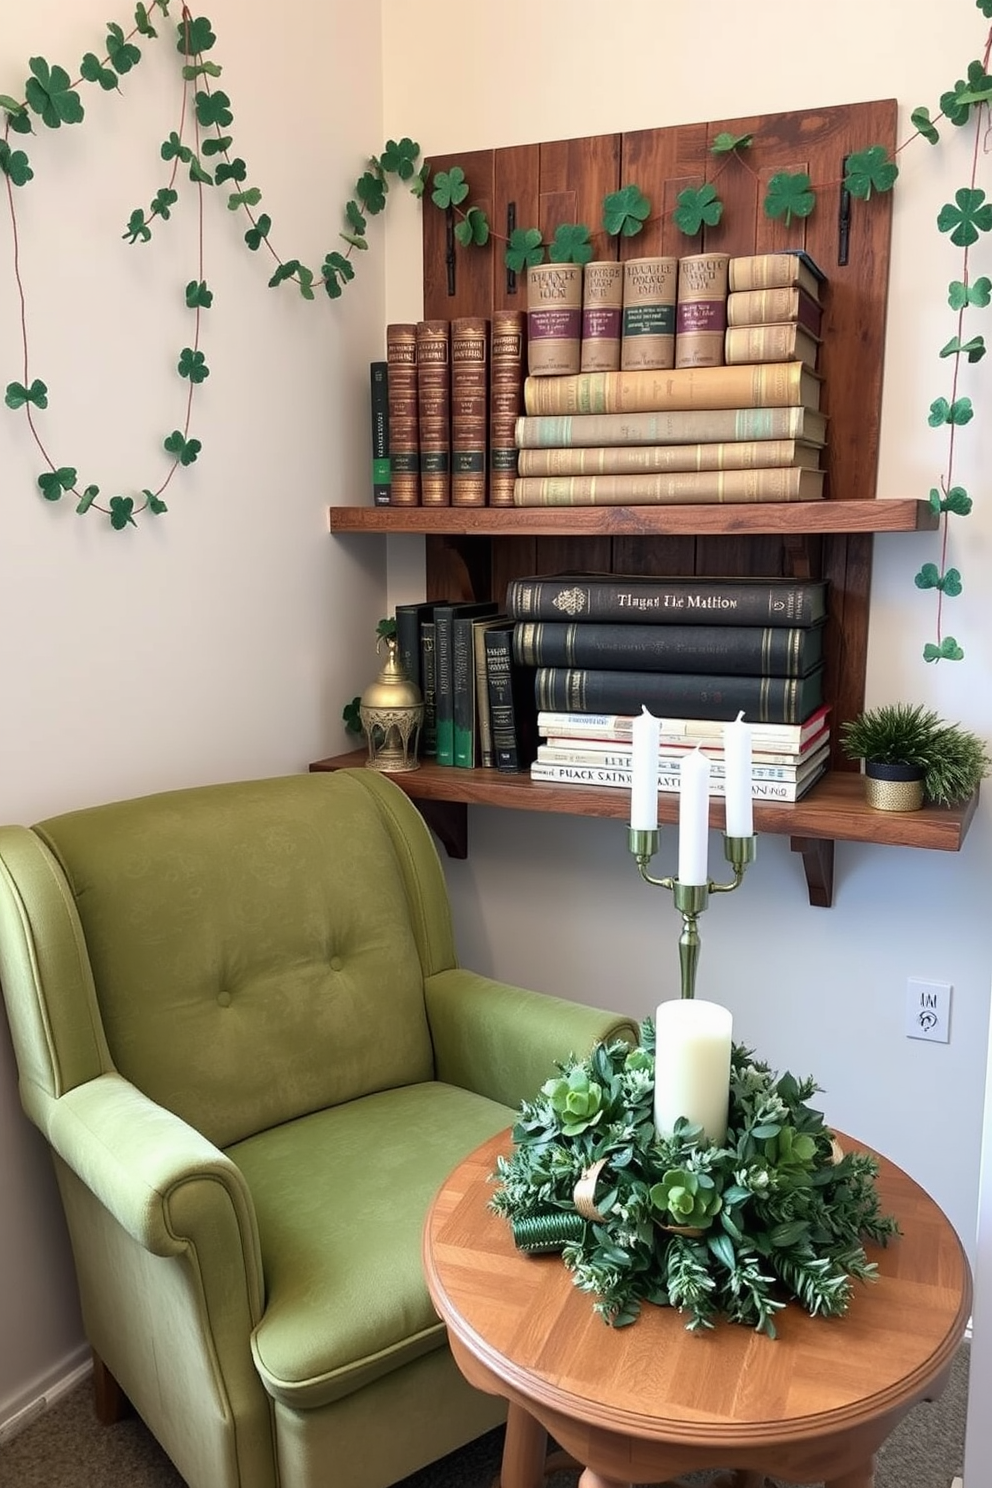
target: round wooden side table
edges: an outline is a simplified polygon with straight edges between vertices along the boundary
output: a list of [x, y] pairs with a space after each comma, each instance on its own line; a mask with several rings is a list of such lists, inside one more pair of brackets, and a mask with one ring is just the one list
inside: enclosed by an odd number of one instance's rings
[[[536, 1488], [543, 1482], [548, 1433], [584, 1468], [580, 1488], [659, 1483], [692, 1471], [723, 1468], [726, 1488], [763, 1488], [766, 1475], [833, 1488], [873, 1488], [875, 1453], [912, 1405], [941, 1393], [971, 1308], [971, 1276], [962, 1246], [944, 1213], [911, 1178], [882, 1158], [878, 1188], [884, 1210], [896, 1215], [903, 1233], [885, 1248], [869, 1247], [880, 1269], [877, 1282], [856, 1285], [848, 1315], [838, 1319], [812, 1318], [794, 1304], [778, 1315], [776, 1341], [739, 1325], [720, 1323], [713, 1332], [690, 1334], [677, 1311], [646, 1305], [634, 1325], [612, 1330], [592, 1309], [592, 1298], [576, 1288], [557, 1255], [530, 1256], [515, 1249], [508, 1223], [488, 1209], [497, 1154], [512, 1150], [508, 1131], [481, 1146], [452, 1173], [432, 1203], [425, 1226], [423, 1253], [428, 1286], [461, 1372], [479, 1389], [505, 1397], [509, 1408], [500, 1488]], [[860, 1145], [842, 1136], [847, 1149]]]

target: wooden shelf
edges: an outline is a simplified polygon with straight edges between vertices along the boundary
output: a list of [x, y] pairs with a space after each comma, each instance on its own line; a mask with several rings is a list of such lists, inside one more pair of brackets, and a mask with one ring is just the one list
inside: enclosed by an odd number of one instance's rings
[[[830, 771], [798, 804], [754, 802], [754, 821], [756, 833], [790, 836], [792, 849], [802, 854], [811, 904], [829, 908], [832, 901], [834, 841], [840, 840], [958, 852], [977, 808], [978, 792], [967, 802], [951, 808], [928, 806], [917, 812], [898, 813], [876, 811], [865, 805], [861, 775], [856, 772]], [[626, 790], [558, 785], [488, 769], [462, 769], [425, 763], [418, 770], [390, 776], [417, 804], [451, 857], [467, 857], [467, 805], [477, 805], [627, 820], [629, 796]], [[312, 772], [364, 766], [367, 752], [360, 750], [311, 763]], [[659, 795], [659, 822], [664, 825], [677, 822], [678, 795]], [[723, 800], [711, 799], [710, 826], [721, 831], [725, 822]]]
[[466, 536], [702, 536], [715, 534], [846, 533], [902, 532], [936, 530], [939, 518], [926, 501], [903, 498], [868, 500], [712, 505], [541, 508], [333, 506], [329, 511], [331, 532], [408, 533]]

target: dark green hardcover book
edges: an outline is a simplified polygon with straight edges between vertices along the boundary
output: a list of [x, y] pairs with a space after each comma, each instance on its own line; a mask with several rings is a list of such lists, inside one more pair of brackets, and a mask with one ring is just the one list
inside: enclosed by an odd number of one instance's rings
[[435, 634], [435, 701], [437, 744], [437, 764], [454, 766], [454, 673], [453, 629], [455, 613], [471, 618], [481, 615], [495, 615], [498, 607], [494, 601], [466, 601], [436, 605], [434, 614]]
[[389, 445], [388, 368], [387, 361], [371, 361], [370, 366], [370, 387], [372, 482], [373, 505], [386, 506], [390, 505], [391, 471]]
[[596, 621], [612, 623], [697, 624], [730, 626], [745, 625], [797, 627], [812, 625], [826, 617], [827, 580], [797, 580], [775, 577], [740, 578], [708, 577], [635, 577], [620, 575], [563, 574], [513, 579], [507, 587], [506, 608], [510, 617], [519, 621]]
[[[495, 617], [482, 616], [467, 622], [469, 629], [467, 640], [468, 654], [462, 663], [459, 627], [462, 623], [456, 615], [454, 626], [454, 763], [456, 767], [471, 768], [493, 763], [492, 752], [491, 727], [485, 669], [484, 631], [498, 622], [506, 622], [507, 616], [497, 613]], [[488, 758], [482, 757], [485, 734]]]
[[396, 624], [397, 658], [408, 680], [414, 682], [423, 692], [421, 645], [421, 623], [432, 618], [436, 601], [401, 603], [395, 607], [394, 616]]
[[514, 659], [521, 664], [536, 667], [556, 667], [646, 671], [745, 674], [772, 676], [803, 676], [823, 663], [823, 624], [802, 628], [698, 625], [604, 624], [596, 622], [518, 621], [514, 634]]
[[484, 636], [494, 761], [497, 770], [515, 774], [527, 769], [536, 756], [538, 740], [534, 669], [521, 666], [513, 662], [513, 621], [508, 621], [488, 627]]
[[658, 717], [705, 718], [717, 721], [732, 721], [742, 709], [746, 723], [802, 723], [823, 701], [823, 671], [822, 667], [801, 678], [778, 678], [762, 676], [617, 671], [568, 668], [539, 668], [534, 676], [538, 710], [637, 715], [643, 706]]
[[477, 730], [476, 725], [474, 644], [474, 628], [480, 619], [492, 618], [500, 612], [496, 602], [488, 602], [485, 611], [475, 615], [455, 610], [452, 627], [452, 704], [453, 726], [453, 763], [456, 767], [473, 768], [475, 763]]
[[421, 621], [420, 630], [420, 645], [421, 649], [420, 670], [424, 709], [420, 742], [420, 752], [424, 758], [437, 758], [436, 707], [435, 622], [432, 618]]

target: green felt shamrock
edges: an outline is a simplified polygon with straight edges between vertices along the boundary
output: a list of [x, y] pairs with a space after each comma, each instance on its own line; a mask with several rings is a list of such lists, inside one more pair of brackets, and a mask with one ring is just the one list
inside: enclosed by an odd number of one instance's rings
[[965, 354], [969, 363], [979, 362], [985, 354], [986, 349], [983, 337], [979, 335], [963, 343], [956, 335], [941, 349], [939, 356], [943, 358], [955, 354]]
[[631, 237], [641, 231], [644, 222], [650, 214], [650, 202], [635, 184], [628, 184], [617, 192], [609, 193], [603, 201], [603, 226], [609, 235]]
[[347, 733], [361, 734], [363, 730], [360, 715], [360, 708], [361, 700], [360, 695], [356, 695], [342, 710], [342, 717]]
[[90, 82], [99, 84], [106, 92], [119, 88], [118, 75], [112, 69], [105, 67], [94, 52], [89, 52], [84, 55], [80, 67], [80, 74], [83, 79]]
[[93, 504], [99, 494], [99, 487], [93, 484], [86, 487], [76, 507], [76, 514], [81, 515], [85, 514]]
[[590, 261], [594, 255], [588, 227], [584, 225], [562, 224], [557, 228], [553, 239], [548, 248], [548, 258], [549, 262], [585, 264]]
[[938, 398], [931, 404], [928, 419], [929, 427], [938, 427], [944, 424], [962, 426], [971, 421], [974, 412], [970, 398], [962, 397], [951, 403], [946, 398]]
[[28, 404], [32, 404], [40, 409], [45, 409], [48, 405], [48, 390], [46, 384], [39, 379], [34, 379], [29, 388], [18, 382], [12, 382], [6, 387], [5, 404], [14, 411]]
[[962, 587], [960, 572], [955, 568], [948, 568], [942, 576], [935, 563], [929, 562], [924, 564], [913, 580], [919, 589], [938, 589], [950, 597], [955, 597], [962, 592]]
[[[365, 172], [356, 183], [356, 195], [369, 215], [376, 215], [384, 210], [388, 188], [384, 178], [372, 172]], [[350, 202], [347, 207], [351, 208], [354, 204]], [[364, 223], [360, 231], [364, 232]]]
[[25, 96], [28, 106], [39, 116], [48, 127], [56, 129], [63, 123], [69, 124], [81, 122], [84, 116], [84, 109], [78, 94], [72, 89], [69, 76], [62, 67], [55, 65], [51, 67], [43, 57], [30, 58], [29, 65], [32, 76], [25, 83]]
[[194, 81], [203, 76], [215, 78], [221, 76], [223, 71], [222, 67], [215, 63], [201, 60], [198, 64], [187, 64], [182, 67], [182, 77], [188, 81]]
[[940, 96], [940, 106], [943, 113], [953, 125], [960, 127], [968, 121], [972, 104], [978, 105], [989, 100], [989, 90], [992, 84], [981, 63], [977, 60], [968, 65], [966, 80], [958, 79], [953, 89], [949, 90]]
[[0, 95], [0, 107], [6, 112], [6, 125], [12, 132], [21, 133], [33, 133], [33, 127], [27, 106], [6, 95]]
[[260, 188], [252, 187], [243, 191], [231, 194], [228, 198], [228, 209], [234, 211], [242, 207], [253, 207], [258, 205], [263, 197]]
[[987, 307], [992, 299], [992, 280], [983, 275], [970, 286], [962, 281], [952, 281], [948, 290], [948, 302], [951, 309], [957, 311], [971, 305], [981, 308]]
[[793, 217], [804, 218], [809, 216], [814, 209], [816, 198], [811, 186], [809, 174], [805, 172], [790, 173], [781, 171], [770, 178], [764, 204], [765, 214], [773, 219], [784, 218], [786, 227], [790, 224]]
[[145, 243], [150, 240], [152, 235], [151, 231], [147, 224], [144, 211], [140, 208], [136, 208], [130, 215], [127, 228], [121, 237], [133, 244], [140, 240]]
[[120, 25], [115, 23], [108, 23], [108, 34], [106, 40], [106, 50], [113, 69], [118, 75], [125, 75], [141, 61], [141, 51], [132, 43], [128, 42]]
[[213, 184], [213, 179], [209, 173], [203, 168], [197, 156], [193, 154], [190, 159], [189, 166], [189, 177], [192, 182], [199, 182], [205, 184]]
[[715, 136], [709, 148], [712, 154], [727, 154], [736, 150], [750, 147], [753, 142], [753, 134], [749, 133], [738, 135], [734, 135], [726, 131], [722, 131]]
[[129, 525], [136, 526], [133, 517], [134, 502], [132, 497], [115, 496], [110, 499], [110, 520], [112, 528], [116, 530], [122, 530]]
[[165, 502], [158, 496], [149, 490], [145, 489], [142, 493], [146, 500], [147, 509], [154, 515], [159, 515], [167, 512], [168, 508]]
[[302, 298], [311, 301], [316, 298], [312, 287], [314, 276], [313, 272], [309, 267], [300, 264], [297, 271], [297, 278]]
[[955, 194], [954, 204], [946, 203], [938, 214], [937, 225], [940, 232], [950, 232], [950, 241], [960, 247], [967, 247], [977, 241], [980, 232], [988, 232], [992, 227], [992, 203], [986, 203], [984, 190], [979, 189], [960, 188]]
[[215, 183], [219, 185], [226, 181], [231, 180], [239, 183], [244, 181], [247, 177], [247, 166], [245, 161], [238, 156], [234, 160], [218, 163], [214, 175]]
[[679, 193], [673, 219], [681, 232], [689, 236], [693, 236], [700, 232], [703, 225], [716, 226], [722, 216], [723, 204], [717, 195], [715, 187], [710, 183], [705, 183], [701, 188], [688, 188]]
[[183, 143], [177, 132], [172, 131], [169, 137], [162, 145], [160, 151], [161, 157], [165, 162], [176, 158], [185, 163], [191, 161], [193, 153], [191, 149]]
[[977, 7], [986, 18], [992, 18], [992, 0], [976, 0]]
[[211, 29], [209, 20], [205, 18], [190, 18], [179, 23], [177, 27], [177, 50], [186, 55], [195, 55], [210, 50], [215, 43], [216, 37]]
[[367, 230], [367, 222], [356, 201], [348, 200], [345, 211], [346, 219], [355, 234], [363, 237]]
[[175, 456], [179, 464], [187, 466], [195, 462], [202, 448], [201, 441], [194, 439], [185, 439], [181, 430], [176, 430], [163, 441], [163, 448], [169, 453]]
[[263, 241], [267, 239], [271, 226], [271, 218], [266, 214], [261, 214], [250, 229], [244, 235], [244, 241], [252, 252], [257, 251]]
[[178, 194], [174, 189], [166, 187], [160, 189], [156, 194], [151, 203], [151, 211], [165, 220], [169, 220], [171, 215], [171, 209], [178, 200]]
[[300, 265], [298, 260], [292, 259], [279, 264], [268, 282], [268, 287], [273, 288], [295, 276], [299, 270]]
[[203, 138], [201, 145], [201, 153], [208, 157], [226, 152], [232, 146], [233, 138], [229, 134]]
[[939, 646], [932, 643], [925, 644], [923, 651], [923, 659], [927, 662], [935, 662], [941, 659], [958, 661], [964, 659], [965, 653], [954, 637], [946, 636]]
[[[135, 8], [135, 21], [139, 33], [151, 39], [156, 38], [158, 34], [150, 22], [146, 6], [142, 3], [138, 3]], [[163, 10], [163, 14], [168, 13]]]
[[34, 173], [25, 152], [18, 150], [12, 150], [5, 140], [0, 137], [0, 172], [6, 175], [12, 184], [19, 187], [25, 184], [33, 178]]
[[453, 166], [450, 171], [438, 173], [434, 178], [434, 187], [431, 198], [435, 205], [442, 209], [458, 205], [468, 196], [469, 188], [460, 166]]
[[466, 247], [471, 245], [482, 246], [489, 240], [490, 230], [488, 219], [482, 209], [474, 206], [468, 209], [463, 220], [456, 224], [454, 231], [456, 239], [461, 245]]
[[973, 502], [964, 487], [956, 486], [949, 489], [944, 496], [938, 488], [931, 488], [929, 496], [929, 504], [931, 509], [936, 512], [948, 511], [957, 515], [966, 516], [972, 511]]
[[922, 106], [913, 110], [910, 120], [921, 136], [932, 145], [938, 144], [939, 138], [939, 132], [931, 120], [928, 107]]
[[544, 257], [544, 249], [541, 231], [537, 228], [516, 228], [510, 235], [504, 257], [505, 266], [516, 273], [521, 273], [528, 267], [540, 264]]
[[177, 366], [177, 370], [180, 376], [195, 384], [202, 383], [209, 375], [209, 369], [206, 364], [203, 352], [187, 347], [182, 350]]
[[222, 91], [212, 92], [201, 90], [195, 94], [195, 103], [197, 120], [203, 128], [215, 125], [225, 128], [233, 122], [233, 116], [228, 95]]
[[884, 147], [876, 145], [850, 155], [847, 161], [847, 167], [843, 184], [853, 197], [869, 200], [873, 191], [884, 192], [891, 190], [898, 176], [898, 167], [888, 156]]
[[210, 308], [213, 302], [213, 293], [208, 287], [205, 281], [192, 280], [187, 284], [185, 292], [185, 302], [188, 308], [194, 309], [199, 308]]
[[343, 283], [348, 282], [354, 278], [354, 269], [349, 260], [339, 253], [331, 252], [326, 255], [322, 267], [322, 272], [325, 291], [329, 298], [336, 299], [341, 295]]
[[391, 140], [387, 141], [381, 156], [381, 161], [383, 168], [395, 174], [402, 180], [407, 181], [414, 175], [416, 161], [420, 153], [420, 146], [406, 136], [398, 142]]
[[45, 499], [51, 502], [59, 501], [64, 493], [72, 489], [77, 481], [77, 472], [75, 468], [69, 467], [60, 467], [38, 477], [37, 483]]

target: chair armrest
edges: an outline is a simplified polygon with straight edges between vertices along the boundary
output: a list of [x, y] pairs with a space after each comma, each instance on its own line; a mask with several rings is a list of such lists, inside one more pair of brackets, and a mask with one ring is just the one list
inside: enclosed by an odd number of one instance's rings
[[212, 1270], [212, 1261], [229, 1271], [237, 1256], [243, 1261], [251, 1309], [256, 1318], [261, 1314], [263, 1291], [260, 1249], [252, 1199], [240, 1170], [226, 1155], [176, 1115], [154, 1103], [118, 1074], [108, 1073], [80, 1085], [48, 1104], [44, 1129], [52, 1147], [121, 1226], [146, 1250], [158, 1256], [177, 1256], [194, 1248], [203, 1274]]
[[425, 998], [434, 1047], [436, 1079], [466, 1088], [516, 1109], [524, 1099], [534, 1099], [544, 1081], [555, 1074], [555, 1065], [573, 1055], [584, 1056], [596, 1042], [624, 1039], [636, 1045], [640, 1031], [634, 1021], [624, 1016], [499, 982], [463, 969], [455, 969], [433, 975], [425, 980]]

